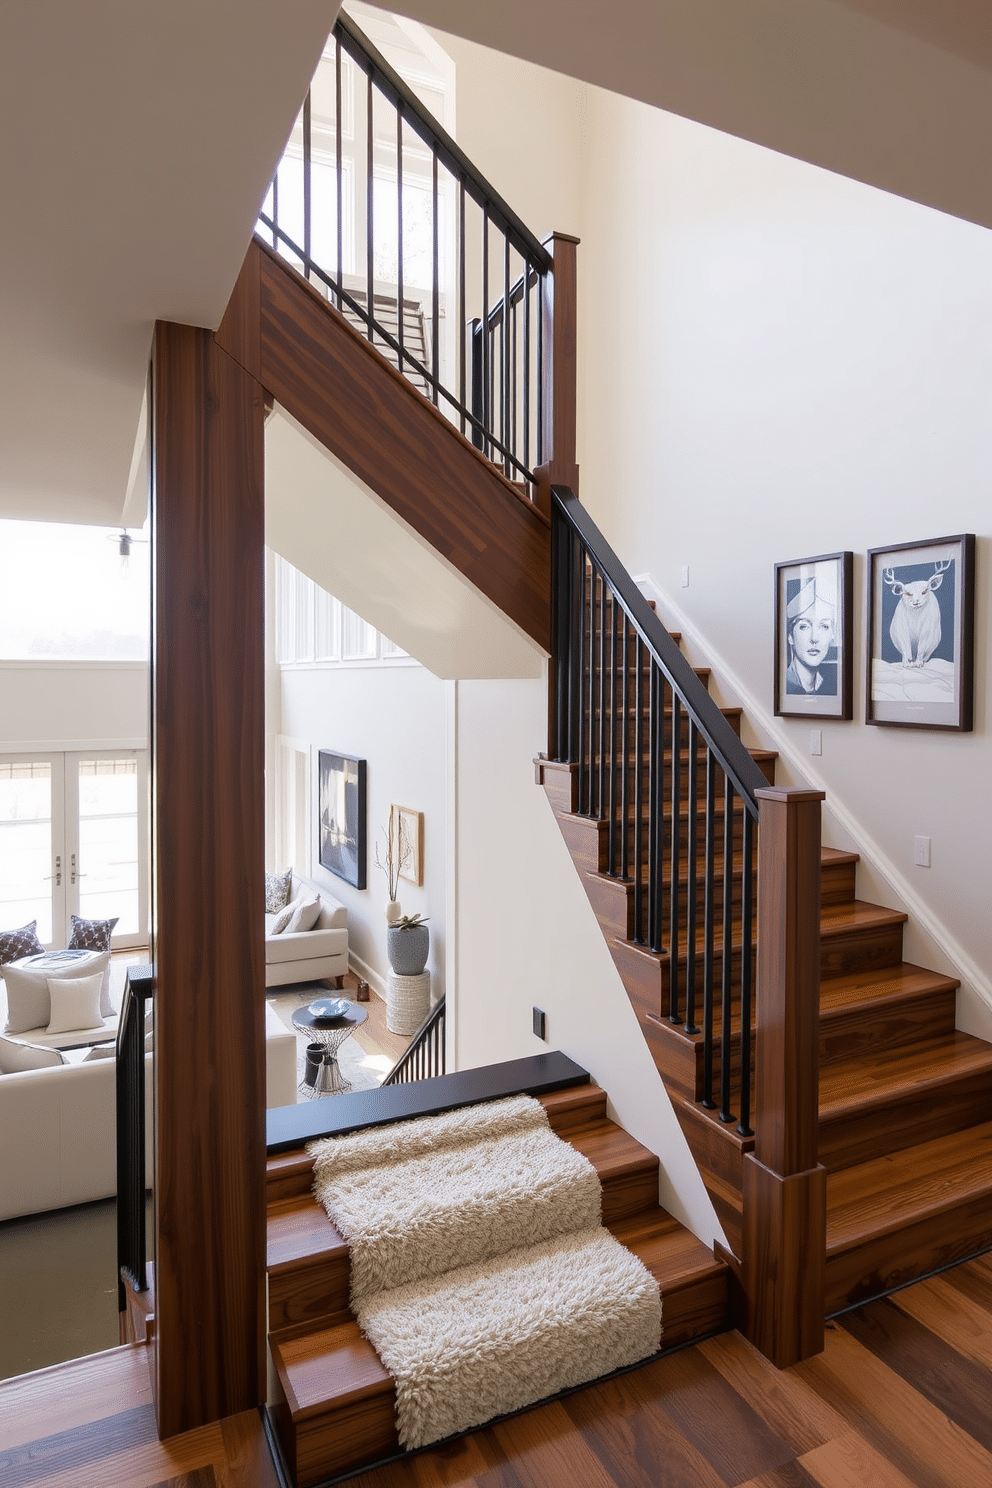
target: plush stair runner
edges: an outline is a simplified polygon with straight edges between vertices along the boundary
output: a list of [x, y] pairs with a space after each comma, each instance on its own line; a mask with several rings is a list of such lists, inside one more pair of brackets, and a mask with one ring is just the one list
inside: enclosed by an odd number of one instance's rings
[[312, 1144], [315, 1195], [350, 1246], [352, 1284], [351, 1303], [359, 1324], [396, 1383], [398, 1438], [408, 1449], [426, 1444], [648, 1356], [659, 1347], [661, 1305], [658, 1284], [639, 1260], [615, 1241], [600, 1224], [600, 1183], [589, 1161], [551, 1131], [542, 1105], [526, 1096]]

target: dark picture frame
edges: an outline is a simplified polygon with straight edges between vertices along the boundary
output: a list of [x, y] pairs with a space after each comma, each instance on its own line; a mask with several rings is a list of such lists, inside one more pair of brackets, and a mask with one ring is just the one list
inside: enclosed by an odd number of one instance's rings
[[868, 550], [868, 604], [866, 690], [866, 723], [879, 725], [970, 732], [973, 727], [975, 534], [960, 535]]
[[848, 721], [853, 718], [853, 551], [846, 551], [775, 564], [775, 624], [774, 711], [777, 716], [795, 716]]
[[367, 887], [367, 764], [365, 760], [325, 750], [319, 750], [319, 773], [318, 836], [320, 865], [361, 891]]

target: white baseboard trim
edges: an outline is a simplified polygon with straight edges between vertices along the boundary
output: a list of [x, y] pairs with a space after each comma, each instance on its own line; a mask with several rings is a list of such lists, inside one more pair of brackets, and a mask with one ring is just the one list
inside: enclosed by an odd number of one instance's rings
[[[805, 755], [800, 756], [791, 741], [762, 704], [736, 674], [708, 637], [702, 633], [649, 572], [634, 576], [634, 583], [670, 618], [686, 639], [699, 649], [724, 686], [738, 698], [754, 728], [764, 736], [767, 747], [774, 748], [811, 787], [826, 792], [825, 808], [841, 829], [856, 845], [860, 856], [890, 888], [895, 898], [931, 943], [935, 957], [948, 961], [964, 987], [970, 988], [992, 1013], [992, 979], [939, 921], [928, 904], [920, 895]], [[988, 1038], [987, 1030], [968, 1029]]]
[[371, 990], [382, 1000], [386, 1001], [387, 989], [385, 980], [382, 975], [374, 970], [352, 951], [349, 951], [349, 967], [359, 978], [368, 981]]

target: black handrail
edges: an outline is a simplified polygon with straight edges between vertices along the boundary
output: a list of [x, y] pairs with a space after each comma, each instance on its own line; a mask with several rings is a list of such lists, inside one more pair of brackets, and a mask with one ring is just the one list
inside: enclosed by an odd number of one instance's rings
[[[552, 643], [555, 670], [552, 757], [577, 765], [577, 812], [606, 821], [608, 873], [633, 884], [633, 940], [667, 960], [669, 1018], [694, 1036], [701, 1011], [703, 1048], [703, 1106], [716, 1110], [717, 1078], [720, 1120], [732, 1121], [735, 1082], [739, 1093], [739, 1131], [750, 1136], [750, 1068], [755, 939], [754, 934], [756, 793], [768, 782], [576, 496], [556, 486], [552, 490]], [[735, 993], [739, 996], [739, 1044], [734, 1035]]]
[[145, 1035], [146, 1011], [154, 996], [155, 984], [154, 967], [138, 964], [127, 969], [116, 1047], [117, 1243], [118, 1271], [118, 1306], [121, 1313], [127, 1306], [125, 1282], [129, 1281], [137, 1293], [147, 1290], [146, 1251], [146, 1206], [145, 1125], [150, 1113], [146, 1112], [145, 1091]]
[[[289, 259], [422, 391], [510, 478], [534, 487], [536, 469], [546, 459], [541, 359], [544, 353], [545, 275], [553, 271], [552, 255], [500, 196], [352, 20], [341, 13], [334, 28], [333, 185], [326, 188], [315, 168], [314, 139], [318, 128], [309, 91], [302, 112], [302, 199], [294, 199], [301, 230], [286, 231], [291, 185], [277, 170], [256, 230], [278, 252]], [[365, 212], [359, 213], [359, 150], [354, 154], [356, 225], [364, 214], [364, 248], [356, 241], [356, 252], [364, 258], [363, 304], [354, 277], [350, 288], [345, 284], [343, 216], [345, 159], [342, 142], [342, 55], [347, 55], [365, 77]], [[384, 135], [376, 125], [376, 100], [384, 101], [395, 112], [395, 168], [396, 190], [396, 280], [387, 297], [396, 305], [395, 334], [376, 311], [383, 296], [375, 287], [377, 194], [372, 190], [377, 166], [382, 171]], [[423, 323], [424, 361], [411, 350], [406, 337], [404, 235], [404, 192], [413, 176], [430, 197], [430, 282], [418, 307]], [[457, 244], [457, 301], [459, 332], [453, 339], [455, 366], [442, 364], [441, 324], [443, 292], [440, 277], [442, 183], [438, 173], [443, 171]], [[466, 200], [481, 211], [481, 300], [469, 306], [466, 267]], [[335, 244], [315, 249], [315, 191], [335, 214]], [[500, 240], [501, 292], [489, 303], [490, 234]], [[430, 153], [429, 172], [405, 164], [406, 136], [413, 136], [422, 161], [424, 145]]]
[[396, 1062], [383, 1081], [383, 1086], [394, 1085], [416, 1080], [435, 1078], [446, 1073], [445, 1028], [445, 998], [443, 994], [423, 1021], [413, 1037], [407, 1049]]

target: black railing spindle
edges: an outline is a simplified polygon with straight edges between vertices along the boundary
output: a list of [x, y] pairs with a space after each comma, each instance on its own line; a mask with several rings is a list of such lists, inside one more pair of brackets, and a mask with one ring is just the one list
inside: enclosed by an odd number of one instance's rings
[[154, 969], [150, 966], [131, 966], [127, 972], [116, 1045], [117, 1250], [118, 1270], [118, 1311], [123, 1312], [127, 1306], [125, 1284], [129, 1281], [136, 1292], [147, 1290], [146, 1253], [146, 1198], [145, 1127], [152, 1114], [146, 1110], [145, 1037], [146, 1010], [154, 995]]

